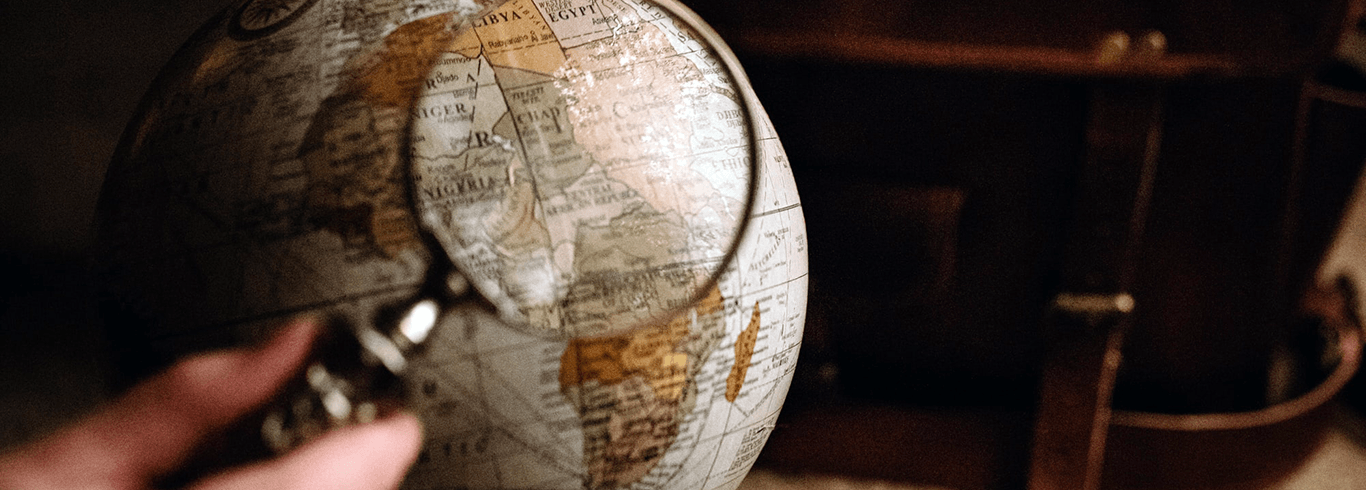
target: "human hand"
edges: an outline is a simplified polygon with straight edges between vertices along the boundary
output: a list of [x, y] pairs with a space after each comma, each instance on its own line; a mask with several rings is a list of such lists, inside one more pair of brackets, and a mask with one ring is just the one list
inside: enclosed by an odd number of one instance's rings
[[[309, 321], [296, 321], [262, 347], [212, 352], [184, 360], [130, 390], [110, 405], [44, 439], [0, 457], [0, 489], [66, 489], [121, 490], [144, 489], [179, 468], [209, 435], [263, 405], [302, 363], [318, 329]], [[340, 428], [280, 457], [220, 472], [190, 485], [194, 490], [265, 489], [375, 490], [396, 488], [417, 455], [421, 440], [421, 424], [410, 414], [398, 413], [372, 423]]]

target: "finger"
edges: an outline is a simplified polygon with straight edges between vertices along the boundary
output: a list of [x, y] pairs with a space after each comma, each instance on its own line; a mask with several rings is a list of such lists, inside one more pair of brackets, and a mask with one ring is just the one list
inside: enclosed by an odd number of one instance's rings
[[0, 461], [0, 472], [41, 477], [51, 482], [68, 482], [55, 488], [89, 487], [92, 482], [105, 482], [103, 488], [139, 488], [151, 478], [175, 468], [204, 436], [264, 402], [294, 371], [302, 361], [317, 331], [312, 322], [301, 320], [286, 327], [267, 344], [253, 349], [237, 349], [200, 355], [177, 363], [164, 372], [136, 386], [112, 404], [74, 426], [64, 430], [28, 450]]
[[212, 477], [192, 487], [193, 490], [270, 490], [384, 490], [396, 488], [417, 456], [422, 440], [421, 424], [411, 414], [399, 413], [371, 423], [352, 426], [334, 431], [277, 459], [257, 464]]

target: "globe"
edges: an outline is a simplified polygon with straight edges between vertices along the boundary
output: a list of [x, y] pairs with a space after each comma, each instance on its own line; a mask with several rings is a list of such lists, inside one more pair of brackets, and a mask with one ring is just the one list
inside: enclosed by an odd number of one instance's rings
[[[630, 242], [596, 250], [589, 245], [618, 236], [616, 226], [644, 227], [675, 251], [722, 250], [734, 257], [704, 291], [663, 318], [625, 328], [619, 317], [591, 312], [602, 305], [572, 298], [528, 314], [533, 321], [515, 324], [489, 311], [466, 308], [442, 317], [431, 344], [406, 376], [407, 402], [426, 424], [424, 449], [402, 488], [728, 489], [737, 487], [767, 439], [787, 393], [802, 339], [807, 291], [807, 249], [801, 205], [784, 151], [761, 107], [736, 93], [745, 80], [720, 68], [692, 27], [666, 15], [651, 0], [248, 0], [223, 11], [186, 42], [150, 88], [110, 165], [100, 203], [98, 249], [107, 318], [130, 369], [155, 368], [189, 353], [259, 340], [291, 316], [311, 313], [373, 323], [384, 307], [418, 291], [436, 258], [410, 198], [413, 193], [435, 197], [424, 209], [468, 226], [458, 233], [462, 272], [485, 292], [559, 276], [563, 264], [619, 264]], [[708, 195], [745, 184], [713, 178], [711, 169], [748, 165], [757, 159], [752, 209]], [[748, 218], [745, 234], [709, 244], [690, 218], [721, 224]], [[630, 162], [664, 161], [669, 186], [632, 168]], [[730, 129], [749, 121], [755, 137], [736, 139]], [[566, 226], [552, 225], [551, 215], [571, 216]]]

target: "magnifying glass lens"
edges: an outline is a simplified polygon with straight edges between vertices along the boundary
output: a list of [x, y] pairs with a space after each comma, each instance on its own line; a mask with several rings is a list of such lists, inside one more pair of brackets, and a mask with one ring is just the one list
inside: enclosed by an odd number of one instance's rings
[[736, 246], [752, 204], [756, 143], [738, 64], [713, 33], [673, 3], [610, 1], [596, 4], [606, 22], [524, 32], [514, 5], [491, 13], [460, 34], [440, 56], [415, 103], [410, 131], [413, 197], [421, 223], [439, 247], [510, 325], [571, 337], [604, 334], [670, 318], [709, 294]]

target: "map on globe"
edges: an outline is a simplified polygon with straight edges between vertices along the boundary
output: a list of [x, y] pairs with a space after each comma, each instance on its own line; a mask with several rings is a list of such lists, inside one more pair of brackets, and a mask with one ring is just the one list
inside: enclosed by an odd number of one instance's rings
[[[407, 196], [409, 171], [417, 171], [424, 211], [433, 211], [471, 279], [485, 291], [530, 299], [529, 325], [511, 325], [480, 309], [462, 309], [444, 318], [433, 343], [410, 375], [411, 406], [423, 417], [427, 442], [403, 488], [559, 488], [708, 489], [737, 487], [771, 431], [791, 379], [806, 314], [806, 244], [800, 203], [783, 150], [760, 106], [745, 106], [728, 74], [702, 48], [692, 31], [646, 0], [385, 1], [251, 0], [226, 10], [191, 39], [154, 85], [112, 163], [101, 199], [100, 260], [117, 316], [148, 351], [174, 355], [257, 338], [284, 319], [302, 313], [341, 314], [362, 322], [419, 288], [431, 259]], [[627, 254], [668, 263], [708, 263], [725, 254], [734, 240], [721, 233], [742, 219], [746, 182], [730, 169], [748, 167], [746, 113], [756, 121], [759, 191], [735, 259], [694, 304], [646, 324], [629, 321], [637, 309], [679, 306], [656, 304], [679, 275], [659, 276], [605, 293], [565, 298], [568, 273], [611, 271]], [[639, 239], [619, 239], [623, 229], [641, 230], [671, 247], [630, 248]]]
[[429, 224], [452, 257], [488, 296], [507, 297], [534, 328], [592, 336], [663, 317], [649, 312], [677, 312], [672, 306], [694, 301], [731, 249], [746, 212], [749, 186], [750, 135], [740, 92], [721, 60], [708, 51], [692, 30], [661, 12], [626, 3], [600, 2], [569, 10], [583, 15], [549, 18], [530, 2], [508, 2], [458, 34], [436, 60], [413, 110], [412, 153], [420, 180], [417, 190]]

